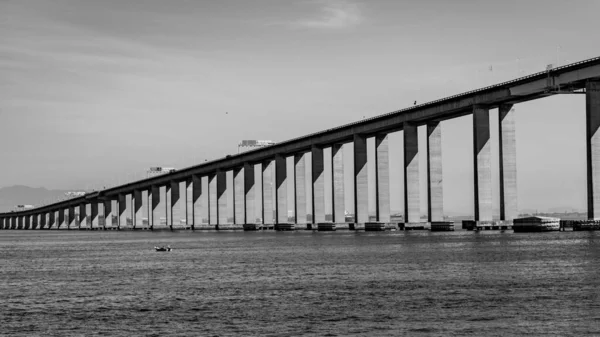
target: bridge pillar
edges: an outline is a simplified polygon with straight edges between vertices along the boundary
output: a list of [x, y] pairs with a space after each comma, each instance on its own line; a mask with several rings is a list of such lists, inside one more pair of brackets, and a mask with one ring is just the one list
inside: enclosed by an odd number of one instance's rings
[[0, 218], [0, 229], [5, 229], [5, 218]]
[[[148, 203], [151, 207], [151, 219], [149, 219], [149, 228], [155, 230], [159, 229], [163, 229], [166, 227], [162, 223], [162, 218], [166, 218], [166, 206], [163, 206], [167, 203], [164, 200], [165, 196], [162, 196], [161, 186], [153, 185], [148, 195], [149, 200]], [[166, 195], [166, 188], [165, 193]]]
[[332, 221], [335, 223], [345, 223], [345, 205], [344, 182], [344, 173], [343, 150], [343, 144], [334, 144], [331, 148], [331, 156], [332, 164], [331, 162], [332, 176]]
[[127, 224], [126, 223], [126, 209], [127, 211], [126, 202], [126, 195], [121, 193], [117, 195], [117, 218], [118, 218], [117, 222], [117, 227], [120, 229], [125, 228]]
[[518, 215], [517, 190], [516, 146], [515, 119], [515, 114], [512, 103], [511, 105], [501, 105], [498, 112], [499, 118], [499, 133], [500, 187], [500, 220], [514, 220]]
[[600, 131], [600, 81], [588, 81], [586, 84], [586, 144], [587, 154], [586, 158], [587, 164], [587, 186], [588, 208], [588, 219], [592, 220], [596, 220], [600, 219]]
[[473, 127], [474, 173], [474, 207], [475, 221], [492, 221], [492, 188], [491, 165], [491, 150], [489, 120], [489, 108], [481, 106], [474, 106], [473, 111]]
[[90, 219], [89, 224], [90, 222], [90, 228], [95, 230], [99, 229], [99, 212], [98, 203], [95, 199], [90, 202]]
[[133, 210], [132, 214], [133, 216], [132, 221], [134, 229], [141, 229], [144, 227], [143, 222], [144, 213], [143, 206], [143, 195], [142, 190], [137, 189], [132, 192], [132, 202]]
[[185, 181], [185, 212], [186, 228], [194, 229], [194, 212], [193, 189], [193, 177], [188, 177]]
[[23, 218], [23, 229], [30, 229], [30, 216], [28, 215], [24, 215]]
[[217, 221], [216, 224], [223, 225], [229, 223], [228, 214], [228, 201], [227, 199], [228, 193], [226, 177], [226, 171], [217, 170], [216, 174], [216, 178], [217, 210], [216, 217]]
[[385, 135], [379, 135], [375, 137], [375, 144], [376, 148], [375, 155], [375, 177], [376, 199], [376, 203], [375, 207], [376, 211], [376, 217], [378, 222], [389, 223], [391, 222], [390, 208], [390, 189], [389, 166], [389, 137], [386, 133]]
[[208, 175], [208, 216], [208, 223], [213, 226], [218, 224], [218, 210], [217, 187], [217, 181], [216, 174], [213, 173]]
[[115, 227], [115, 224], [113, 224], [113, 208], [112, 203], [114, 202], [110, 199], [108, 199], [103, 201], [103, 210], [104, 210], [103, 214], [104, 218], [104, 229], [111, 229]]
[[30, 229], [37, 229], [38, 223], [38, 218], [37, 214], [32, 214], [30, 218], [31, 224]]
[[169, 217], [170, 223], [169, 221], [169, 226], [173, 229], [181, 228], [182, 224], [181, 223], [182, 216], [181, 207], [182, 201], [181, 203], [180, 188], [180, 183], [176, 181], [171, 181], [169, 188], [168, 198], [170, 202], [169, 205], [169, 213], [170, 213]]
[[13, 222], [12, 229], [19, 229], [19, 218], [20, 217], [16, 216], [14, 217], [13, 218]]
[[288, 222], [287, 195], [287, 169], [286, 156], [276, 155], [275, 158], [275, 180], [276, 184], [275, 191], [275, 198], [276, 202], [275, 213], [275, 223], [279, 224]]
[[85, 203], [81, 203], [80, 205], [79, 203], [79, 229], [88, 229], [87, 222], [86, 205]]
[[23, 220], [22, 216], [17, 216], [17, 229], [23, 229]]
[[68, 229], [72, 229], [76, 227], [75, 210], [76, 209], [72, 206], [69, 206], [68, 210], [67, 221], [67, 227]]
[[50, 211], [48, 214], [48, 229], [56, 229], [56, 222], [55, 211]]
[[296, 224], [308, 224], [307, 214], [306, 191], [306, 172], [305, 153], [302, 153], [294, 155], [294, 215]]
[[273, 175], [273, 161], [269, 161], [262, 164], [262, 208], [263, 224], [275, 224], [274, 213], [274, 206]]
[[234, 213], [233, 223], [237, 225], [243, 225], [245, 222], [245, 211], [244, 184], [244, 168], [240, 167], [233, 170], [233, 197]]
[[324, 179], [325, 181], [324, 172], [324, 156], [323, 149], [314, 145], [311, 150], [311, 165], [312, 187], [312, 223], [316, 225], [317, 223], [325, 221], [325, 190]]
[[444, 221], [443, 200], [443, 186], [442, 163], [442, 150], [441, 127], [440, 122], [427, 122], [427, 172], [428, 178], [427, 182], [428, 194], [428, 201], [427, 205], [428, 211], [428, 222], [440, 222]]
[[66, 209], [62, 208], [58, 210], [58, 224], [57, 228], [59, 229], [62, 227], [67, 227], [66, 230], [69, 227], [65, 226], [65, 210]]
[[203, 204], [202, 191], [202, 177], [197, 175], [192, 175], [192, 189], [191, 193], [192, 197], [192, 213], [191, 220], [192, 218], [192, 223], [196, 229], [202, 225], [203, 221], [203, 214], [209, 210], [206, 204]]
[[245, 200], [244, 203], [245, 207], [244, 216], [243, 220], [245, 224], [252, 224], [256, 223], [255, 206], [256, 206], [255, 202], [255, 165], [248, 163], [244, 163], [244, 196]]
[[39, 226], [38, 224], [39, 229], [45, 229], [46, 225], [46, 213], [41, 213], [37, 215], [39, 216], [38, 217], [39, 221], [38, 220]]
[[407, 223], [415, 223], [420, 222], [420, 192], [419, 173], [418, 138], [418, 129], [416, 125], [405, 122], [403, 126], [404, 152], [404, 221]]
[[354, 201], [355, 223], [363, 224], [369, 222], [368, 207], [368, 169], [367, 165], [368, 161], [367, 152], [367, 137], [363, 135], [355, 134], [353, 139], [354, 147]]

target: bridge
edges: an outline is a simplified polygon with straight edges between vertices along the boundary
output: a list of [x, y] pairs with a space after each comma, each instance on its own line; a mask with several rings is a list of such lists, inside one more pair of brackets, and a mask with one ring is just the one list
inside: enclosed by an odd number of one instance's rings
[[[354, 143], [354, 176], [352, 182], [354, 198], [355, 225], [360, 226], [371, 222], [368, 215], [367, 138], [375, 137], [376, 224], [390, 223], [389, 148], [388, 133], [403, 130], [404, 143], [404, 220], [407, 225], [420, 223], [419, 174], [427, 174], [427, 221], [432, 227], [449, 228], [444, 220], [442, 167], [441, 121], [472, 114], [473, 119], [474, 195], [474, 222], [492, 223], [492, 184], [489, 111], [497, 108], [499, 112], [500, 166], [500, 220], [510, 222], [517, 216], [517, 182], [514, 104], [560, 94], [584, 94], [586, 98], [587, 200], [588, 220], [600, 219], [600, 77], [600, 57], [552, 69], [491, 86], [419, 105], [286, 141], [270, 146], [207, 162], [171, 173], [128, 183], [25, 211], [0, 213], [0, 229], [177, 229], [183, 222], [186, 228], [222, 228], [230, 226], [253, 228], [270, 225], [276, 228], [311, 228], [325, 222], [325, 167], [324, 148], [331, 148], [333, 223], [345, 223], [344, 204], [344, 163], [341, 149], [344, 144]], [[418, 145], [417, 130], [418, 126], [427, 126], [427, 166], [424, 171], [418, 165]], [[312, 191], [309, 199], [312, 204], [312, 219], [307, 221], [307, 192], [304, 186], [309, 178], [312, 184]], [[293, 205], [288, 205], [288, 178], [295, 183]], [[293, 176], [288, 177], [287, 160], [293, 156]], [[233, 172], [233, 186], [228, 186], [226, 176], [229, 171]], [[306, 173], [306, 157], [311, 154], [310, 174]], [[255, 181], [255, 168], [262, 176], [260, 187]], [[295, 210], [292, 221], [288, 216], [288, 208]], [[227, 196], [233, 192], [233, 204], [228, 204]], [[258, 188], [262, 188], [261, 199], [256, 198]], [[254, 214], [258, 204], [263, 214]]]

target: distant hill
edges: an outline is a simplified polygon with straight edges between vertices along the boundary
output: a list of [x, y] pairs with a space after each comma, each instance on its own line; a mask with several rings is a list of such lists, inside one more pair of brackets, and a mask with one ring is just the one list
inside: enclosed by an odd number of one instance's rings
[[49, 202], [65, 196], [66, 190], [49, 190], [45, 188], [36, 188], [20, 185], [0, 188], [0, 211], [3, 212], [13, 210], [16, 205], [22, 204], [39, 205], [45, 201]]

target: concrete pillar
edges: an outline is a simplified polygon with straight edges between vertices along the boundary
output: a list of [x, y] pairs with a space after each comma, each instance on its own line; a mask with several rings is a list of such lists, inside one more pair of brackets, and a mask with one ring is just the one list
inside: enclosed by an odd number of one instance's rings
[[234, 193], [233, 197], [234, 211], [234, 219], [233, 223], [240, 225], [245, 223], [245, 211], [244, 184], [244, 174], [243, 172], [244, 168], [237, 168], [233, 170], [233, 175]]
[[29, 215], [25, 215], [24, 217], [23, 215], [23, 228], [26, 229], [30, 229], [30, 217]]
[[217, 181], [216, 174], [210, 174], [208, 177], [208, 217], [210, 225], [218, 225], [218, 210], [217, 187]]
[[275, 211], [275, 219], [276, 223], [288, 223], [287, 193], [287, 169], [286, 156], [276, 155], [275, 158], [275, 180], [276, 184], [275, 193], [276, 206]]
[[588, 215], [588, 219], [596, 220], [600, 218], [600, 134], [599, 130], [600, 126], [600, 81], [589, 81], [586, 84], [586, 146], [587, 176]]
[[42, 214], [38, 214], [39, 218], [39, 226], [38, 224], [39, 229], [45, 229], [47, 221], [46, 220], [46, 213], [40, 213]]
[[491, 165], [491, 147], [489, 121], [489, 108], [481, 106], [474, 106], [473, 111], [473, 139], [474, 161], [474, 205], [475, 221], [492, 221], [492, 188]]
[[194, 211], [193, 188], [193, 177], [188, 177], [185, 182], [185, 211], [186, 227], [194, 229]]
[[20, 216], [15, 217], [17, 218], [17, 229], [23, 229], [23, 218], [24, 217]]
[[143, 222], [144, 215], [143, 204], [143, 197], [142, 190], [134, 190], [132, 199], [133, 209], [133, 225], [134, 229], [141, 229], [144, 227]]
[[440, 222], [444, 221], [443, 202], [443, 193], [442, 154], [441, 127], [439, 122], [429, 122], [427, 125], [427, 175], [428, 201], [427, 205], [429, 222]]
[[90, 227], [93, 229], [98, 229], [99, 227], [99, 211], [98, 202], [94, 200], [90, 204]]
[[196, 175], [192, 175], [192, 201], [193, 207], [192, 205], [193, 212], [192, 221], [193, 225], [199, 227], [203, 222], [203, 216], [206, 211], [207, 213], [208, 207], [203, 202], [202, 197], [201, 199], [202, 193], [202, 180], [201, 176]]
[[377, 221], [385, 223], [391, 223], [390, 206], [390, 184], [389, 161], [389, 137], [386, 133], [385, 135], [377, 135], [375, 138], [375, 144], [376, 148], [375, 155], [375, 162], [376, 172], [375, 176], [376, 184], [376, 215]]
[[295, 224], [305, 224], [308, 222], [307, 217], [306, 190], [306, 172], [305, 159], [306, 153], [294, 155], [294, 188], [295, 192], [294, 197], [294, 208]]
[[68, 227], [65, 223], [65, 215], [66, 209], [62, 208], [58, 210], [58, 228], [64, 228], [68, 229]]
[[85, 203], [81, 203], [79, 206], [79, 228], [82, 229], [87, 229], [89, 228], [87, 218], [86, 205]]
[[181, 223], [182, 216], [181, 207], [180, 186], [179, 182], [171, 181], [170, 186], [168, 199], [170, 200], [170, 205], [169, 210], [170, 214], [169, 219], [170, 220], [169, 225], [172, 227], [179, 228], [182, 226]]
[[418, 129], [416, 125], [408, 123], [404, 123], [403, 127], [404, 149], [404, 221], [407, 223], [413, 223], [420, 222], [420, 198], [419, 169], [418, 146]]
[[262, 210], [263, 224], [275, 224], [274, 213], [274, 206], [273, 175], [273, 167], [274, 165], [273, 160], [262, 164]]
[[344, 182], [344, 173], [343, 150], [343, 144], [334, 144], [331, 148], [331, 156], [332, 164], [331, 162], [332, 174], [332, 213], [334, 223], [345, 223], [345, 205]]
[[513, 105], [501, 105], [499, 108], [499, 131], [500, 189], [500, 220], [514, 220], [518, 215], [517, 188], [516, 148], [515, 118]]
[[216, 174], [217, 211], [216, 217], [217, 219], [217, 224], [225, 224], [229, 223], [228, 215], [227, 190], [226, 175], [226, 171], [217, 171]]
[[325, 221], [325, 186], [324, 163], [324, 156], [323, 149], [314, 145], [311, 150], [312, 154], [312, 170], [311, 168], [312, 184], [312, 223], [315, 224]]
[[118, 222], [117, 226], [120, 228], [125, 228], [126, 226], [126, 195], [124, 194], [119, 194], [117, 198], [117, 212]]
[[31, 229], [38, 229], [39, 223], [39, 215], [37, 214], [33, 214], [31, 217]]
[[114, 226], [112, 219], [113, 215], [112, 200], [108, 199], [103, 201], [103, 205], [104, 213], [103, 211], [104, 221], [104, 228], [106, 229], [113, 228]]
[[248, 224], [252, 224], [256, 223], [255, 205], [255, 174], [254, 165], [249, 163], [244, 163], [244, 196], [245, 200], [244, 202], [245, 208], [244, 219], [244, 223]]
[[[149, 225], [152, 229], [156, 229], [167, 228], [167, 223], [162, 223], [163, 219], [166, 220], [166, 201], [164, 200], [166, 196], [166, 188], [160, 186], [154, 185], [148, 195], [149, 199], [149, 205], [151, 205], [152, 212], [151, 215], [151, 221], [149, 221]], [[165, 195], [163, 195], [163, 190], [164, 192]]]
[[56, 222], [55, 211], [50, 211], [48, 214], [48, 229], [56, 229]]
[[369, 221], [368, 208], [368, 169], [367, 165], [368, 161], [367, 154], [367, 137], [363, 135], [355, 134], [353, 139], [354, 147], [354, 201], [355, 223], [359, 223], [363, 224]]
[[75, 221], [75, 207], [73, 206], [69, 206], [68, 208], [68, 212], [66, 218], [66, 225], [68, 229], [71, 229], [76, 228]]

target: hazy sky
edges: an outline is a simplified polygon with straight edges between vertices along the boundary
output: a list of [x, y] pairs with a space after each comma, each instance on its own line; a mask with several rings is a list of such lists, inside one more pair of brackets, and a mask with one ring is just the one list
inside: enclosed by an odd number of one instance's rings
[[[148, 166], [184, 167], [235, 152], [241, 139], [265, 139], [280, 141], [410, 106], [414, 100], [424, 102], [542, 70], [550, 63], [562, 64], [600, 55], [597, 20], [599, 1], [433, 1], [374, 1], [310, 0], [306, 1], [82, 0], [0, 0], [0, 186], [19, 184], [66, 189], [92, 188], [142, 177]], [[585, 207], [585, 114], [583, 94], [544, 99], [516, 106], [519, 208]], [[442, 123], [445, 209], [449, 212], [473, 212], [471, 117], [466, 117]], [[392, 135], [392, 209], [401, 210], [401, 133]], [[421, 150], [423, 205], [425, 200], [425, 153]], [[493, 136], [497, 137], [497, 111], [492, 112]], [[496, 197], [498, 171], [495, 157], [494, 176]]]

